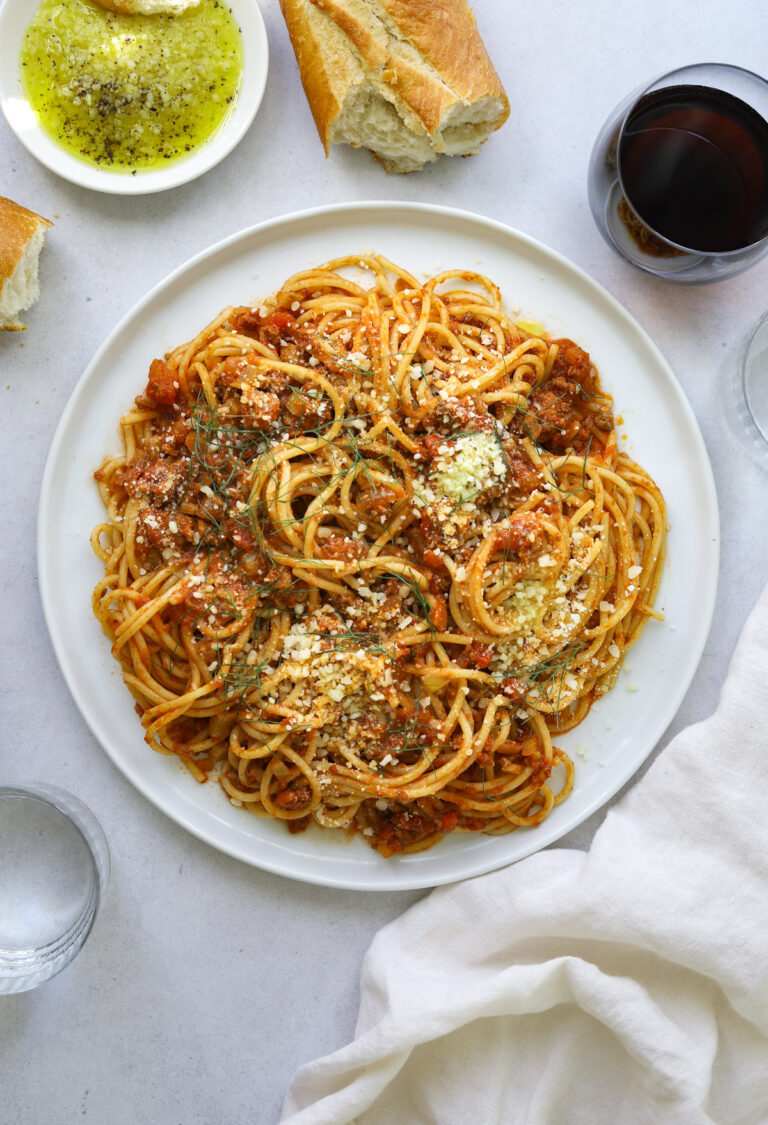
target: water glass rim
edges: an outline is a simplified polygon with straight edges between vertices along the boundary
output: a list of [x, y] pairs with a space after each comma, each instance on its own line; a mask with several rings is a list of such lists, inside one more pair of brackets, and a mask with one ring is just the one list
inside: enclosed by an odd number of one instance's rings
[[758, 431], [764, 452], [768, 453], [768, 440], [763, 431], [758, 425], [750, 399], [748, 387], [748, 379], [750, 371], [750, 365], [754, 360], [756, 351], [761, 347], [765, 349], [768, 345], [768, 311], [766, 311], [758, 319], [751, 329], [741, 350], [739, 373], [744, 395], [744, 401], [754, 429]]
[[[641, 99], [659, 83], [674, 76], [683, 74], [688, 71], [710, 68], [740, 73], [756, 80], [765, 87], [768, 95], [768, 79], [749, 69], [736, 64], [717, 62], [701, 62], [675, 67], [658, 75], [635, 90], [630, 96], [631, 101], [622, 119], [616, 142], [616, 174], [622, 192], [628, 203], [632, 206], [630, 197], [625, 185], [618, 156], [629, 119]], [[745, 250], [750, 250], [768, 244], [768, 230], [762, 238], [743, 247], [726, 251], [708, 251], [698, 250], [672, 240], [660, 233], [639, 214], [638, 217], [647, 230], [667, 246], [685, 253], [698, 255], [702, 258], [720, 258], [725, 259], [744, 254]]]
[[108, 886], [111, 874], [111, 855], [109, 845], [101, 824], [93, 812], [80, 798], [59, 786], [46, 782], [21, 780], [12, 782], [0, 782], [0, 799], [9, 796], [40, 800], [54, 808], [70, 822], [83, 839], [89, 853], [94, 873], [98, 907]]

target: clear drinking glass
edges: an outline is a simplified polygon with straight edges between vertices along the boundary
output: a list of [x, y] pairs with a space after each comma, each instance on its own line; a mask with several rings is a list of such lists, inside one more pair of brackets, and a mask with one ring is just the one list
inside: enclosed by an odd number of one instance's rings
[[90, 932], [108, 882], [110, 865], [108, 844], [98, 821], [84, 804], [63, 789], [43, 784], [0, 787], [0, 995], [21, 992], [36, 987], [62, 970], [78, 954]]
[[633, 266], [679, 284], [719, 281], [745, 270], [768, 251], [768, 81], [740, 67], [714, 63], [687, 66], [665, 74], [630, 94], [610, 115], [598, 137], [591, 156], [588, 177], [590, 207], [599, 230], [608, 243]]
[[734, 390], [735, 420], [732, 411], [728, 411], [732, 421], [738, 422], [736, 429], [756, 462], [768, 472], [768, 312], [758, 323], [739, 354], [734, 373]]

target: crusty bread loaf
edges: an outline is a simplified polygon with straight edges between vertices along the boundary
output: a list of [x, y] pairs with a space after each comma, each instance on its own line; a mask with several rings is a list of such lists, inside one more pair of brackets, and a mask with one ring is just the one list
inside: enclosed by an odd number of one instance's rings
[[121, 14], [141, 14], [145, 15], [162, 14], [174, 15], [198, 5], [201, 0], [95, 0], [99, 5], [108, 10]]
[[509, 115], [509, 102], [483, 44], [473, 14], [465, 0], [280, 0], [307, 98], [327, 155], [329, 143], [345, 143], [367, 147], [390, 172], [414, 172], [441, 155], [474, 155], [490, 133], [501, 126]]
[[39, 297], [38, 270], [38, 259], [44, 243], [46, 229], [53, 224], [49, 221], [6, 198], [0, 197], [0, 331], [24, 330], [27, 326], [18, 319], [18, 313], [32, 305]]

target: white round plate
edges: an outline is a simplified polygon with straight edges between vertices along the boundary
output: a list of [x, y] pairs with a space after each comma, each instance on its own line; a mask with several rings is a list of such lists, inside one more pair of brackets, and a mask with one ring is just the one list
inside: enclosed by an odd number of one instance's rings
[[[67, 683], [88, 724], [115, 764], [141, 792], [181, 825], [224, 852], [271, 871], [310, 882], [356, 889], [384, 890], [426, 887], [457, 880], [506, 865], [558, 839], [603, 805], [638, 769], [675, 715], [699, 662], [712, 616], [718, 569], [718, 510], [710, 465], [695, 418], [667, 363], [640, 327], [605, 290], [552, 250], [496, 222], [448, 208], [403, 203], [364, 203], [324, 208], [280, 218], [242, 232], [196, 257], [151, 291], [110, 335], [81, 379], [61, 419], [47, 463], [39, 513], [39, 563], [42, 600], [53, 643]], [[191, 337], [226, 304], [259, 303], [293, 273], [334, 257], [375, 249], [419, 276], [456, 266], [481, 271], [500, 284], [505, 306], [541, 323], [554, 335], [568, 335], [590, 351], [628, 436], [627, 450], [654, 475], [669, 504], [669, 555], [657, 605], [667, 615], [664, 624], [651, 621], [630, 653], [617, 687], [595, 705], [582, 726], [558, 740], [576, 761], [575, 792], [538, 827], [499, 837], [452, 835], [427, 852], [384, 860], [359, 838], [314, 828], [300, 835], [230, 805], [217, 783], [198, 785], [177, 760], [151, 752], [99, 624], [91, 614], [91, 590], [104, 573], [89, 544], [90, 530], [105, 517], [92, 475], [105, 456], [118, 451], [118, 419], [144, 387], [150, 361]]]
[[132, 174], [98, 167], [79, 159], [63, 148], [44, 131], [23, 91], [19, 61], [24, 33], [35, 13], [36, 5], [28, 0], [1, 0], [0, 5], [0, 106], [9, 126], [29, 152], [48, 168], [70, 182], [104, 193], [137, 195], [155, 193], [189, 182], [213, 168], [237, 145], [251, 125], [263, 97], [268, 69], [268, 43], [263, 17], [255, 0], [226, 0], [241, 30], [244, 57], [242, 82], [229, 116], [209, 140], [187, 156], [160, 169]]

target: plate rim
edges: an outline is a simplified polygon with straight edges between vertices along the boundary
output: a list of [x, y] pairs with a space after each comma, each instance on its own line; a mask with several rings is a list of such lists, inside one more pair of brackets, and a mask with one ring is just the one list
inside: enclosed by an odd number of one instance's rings
[[[459, 881], [505, 867], [556, 843], [604, 806], [642, 767], [676, 716], [700, 664], [713, 619], [719, 576], [720, 515], [714, 474], [698, 421], [680, 383], [661, 351], [637, 320], [608, 290], [576, 264], [541, 241], [502, 222], [471, 211], [440, 204], [391, 200], [370, 200], [337, 203], [288, 212], [241, 229], [193, 255], [158, 282], [124, 314], [106, 336], [72, 389], [55, 431], [47, 457], [39, 495], [37, 537], [37, 561], [39, 588], [45, 622], [59, 667], [76, 706], [98, 744], [130, 784], [166, 816], [214, 849], [262, 870], [310, 884], [355, 891], [385, 891], [426, 889]], [[235, 845], [214, 838], [177, 809], [168, 809], [141, 776], [137, 777], [103, 739], [75, 685], [56, 624], [53, 593], [45, 548], [48, 506], [57, 463], [70, 421], [100, 362], [126, 327], [185, 275], [195, 275], [202, 264], [237, 244], [329, 215], [349, 215], [355, 220], [384, 210], [411, 216], [423, 213], [486, 228], [522, 244], [572, 275], [609, 306], [611, 313], [640, 338], [666, 376], [665, 389], [673, 395], [688, 424], [688, 436], [697, 448], [704, 477], [698, 479], [698, 488], [703, 491], [713, 544], [707, 563], [708, 578], [706, 603], [699, 606], [698, 625], [694, 646], [695, 658], [671, 698], [663, 724], [654, 723], [647, 749], [602, 790], [561, 829], [546, 831], [546, 821], [532, 833], [530, 843], [512, 858], [494, 856], [468, 864], [465, 870], [427, 877], [417, 868], [387, 868], [374, 883], [365, 875], [359, 880], [323, 871], [321, 861], [296, 870], [271, 858], [245, 854]]]
[[[245, 34], [242, 19], [232, 12], [239, 24], [244, 50], [243, 74], [234, 109], [221, 125], [202, 145], [187, 157], [172, 162], [169, 166], [133, 176], [129, 173], [115, 172], [81, 161], [55, 142], [36, 121], [34, 128], [28, 131], [18, 128], [7, 107], [22, 87], [18, 58], [3, 66], [4, 53], [0, 48], [0, 109], [11, 132], [30, 155], [52, 173], [77, 186], [107, 195], [140, 196], [155, 194], [187, 184], [206, 174], [223, 161], [237, 147], [253, 124], [264, 97], [269, 69], [269, 43], [265, 21], [257, 0], [234, 0], [238, 4], [250, 8], [253, 24]], [[16, 3], [22, 10], [27, 0], [0, 0], [0, 43], [5, 20], [9, 22]], [[252, 91], [241, 120], [237, 121], [247, 75], [252, 82]], [[253, 37], [254, 54], [249, 58], [247, 43], [249, 35]], [[228, 6], [232, 11], [233, 0], [226, 0]], [[35, 15], [28, 16], [27, 25]]]

